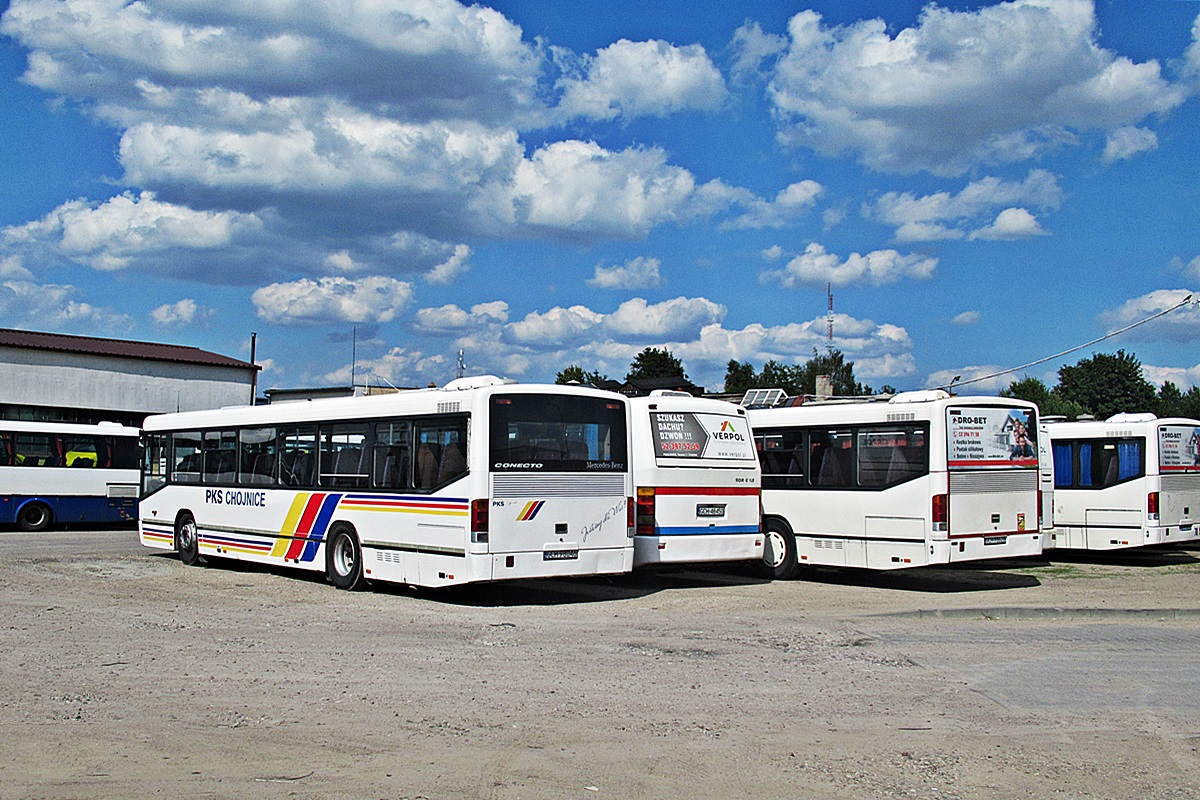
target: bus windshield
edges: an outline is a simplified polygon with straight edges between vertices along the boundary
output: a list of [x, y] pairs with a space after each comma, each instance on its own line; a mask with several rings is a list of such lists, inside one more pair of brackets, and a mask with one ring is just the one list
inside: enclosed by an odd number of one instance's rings
[[525, 471], [530, 470], [555, 472], [624, 471], [627, 467], [625, 407], [620, 401], [596, 397], [540, 394], [493, 395], [490, 406], [490, 461], [493, 471]]

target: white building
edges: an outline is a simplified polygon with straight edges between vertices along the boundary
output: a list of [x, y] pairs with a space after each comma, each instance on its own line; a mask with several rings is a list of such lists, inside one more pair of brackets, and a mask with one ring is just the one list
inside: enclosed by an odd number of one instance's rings
[[6, 329], [0, 329], [0, 418], [92, 422], [106, 420], [139, 426], [147, 414], [249, 404], [254, 394], [258, 365], [191, 347]]

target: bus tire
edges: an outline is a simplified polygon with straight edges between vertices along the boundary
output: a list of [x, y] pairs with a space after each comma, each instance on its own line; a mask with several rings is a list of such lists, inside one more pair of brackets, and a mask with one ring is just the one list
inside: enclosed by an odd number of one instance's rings
[[45, 530], [50, 524], [53, 516], [49, 507], [41, 502], [34, 501], [25, 504], [20, 510], [18, 516], [18, 523], [21, 530], [29, 532], [39, 532]]
[[786, 523], [777, 519], [767, 519], [764, 525], [764, 546], [761, 570], [764, 577], [776, 580], [788, 580], [796, 577], [800, 571], [797, 559], [797, 549], [794, 535]]
[[362, 588], [366, 584], [363, 574], [362, 551], [354, 528], [346, 524], [337, 524], [331, 528], [326, 546], [326, 570], [327, 580], [337, 588], [350, 591]]
[[175, 538], [175, 549], [178, 551], [181, 563], [188, 566], [200, 565], [203, 561], [199, 552], [198, 529], [193, 517], [190, 513], [184, 513], [177, 519]]

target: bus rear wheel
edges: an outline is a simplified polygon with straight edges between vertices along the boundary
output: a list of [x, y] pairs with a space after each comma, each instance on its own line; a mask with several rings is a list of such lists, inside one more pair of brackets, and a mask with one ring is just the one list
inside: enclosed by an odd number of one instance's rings
[[175, 546], [179, 554], [180, 560], [184, 565], [191, 566], [202, 563], [198, 543], [198, 529], [193, 517], [189, 514], [182, 514], [176, 525]]
[[343, 524], [332, 527], [326, 546], [326, 572], [328, 581], [340, 590], [357, 590], [365, 585], [363, 571], [361, 547], [354, 529], [348, 525]]
[[797, 552], [794, 534], [784, 522], [774, 519], [768, 519], [764, 527], [765, 538], [761, 571], [764, 577], [777, 580], [788, 580], [796, 577], [800, 571], [797, 559]]
[[39, 502], [29, 502], [21, 508], [18, 517], [18, 523], [21, 530], [31, 532], [38, 532], [46, 529], [52, 520], [52, 514], [48, 506]]

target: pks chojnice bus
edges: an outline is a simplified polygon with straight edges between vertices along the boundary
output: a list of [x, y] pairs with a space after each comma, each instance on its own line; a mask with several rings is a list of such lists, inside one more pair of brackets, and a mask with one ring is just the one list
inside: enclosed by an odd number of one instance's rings
[[1195, 521], [1200, 511], [1200, 421], [1181, 418], [1158, 418], [1152, 414], [1119, 414], [1103, 421], [1048, 422], [1042, 426], [1051, 444], [1053, 484], [1053, 526], [1047, 526], [1045, 548], [1104, 550], [1192, 541], [1200, 537]]
[[186, 564], [218, 556], [324, 572], [335, 587], [351, 589], [373, 580], [432, 587], [511, 578], [626, 573], [633, 565], [633, 507], [627, 443], [628, 411], [621, 395], [581, 387], [522, 385], [486, 377], [462, 379], [439, 389], [404, 391], [395, 394], [150, 416], [144, 423], [145, 453], [143, 492], [139, 510], [141, 541], [145, 546], [177, 550]]
[[760, 530], [760, 471], [745, 409], [727, 402], [694, 397], [686, 393], [656, 391], [648, 397], [630, 398], [633, 473], [637, 501], [634, 566], [676, 563], [760, 560], [764, 542]]
[[830, 401], [748, 411], [762, 467], [766, 572], [780, 578], [794, 577], [805, 564], [885, 570], [1041, 553], [1036, 405], [1022, 401], [991, 397], [953, 397], [941, 390], [901, 393], [884, 402]]
[[136, 516], [139, 458], [137, 429], [111, 423], [83, 424], [2, 420], [0, 424], [0, 524], [16, 524], [25, 531], [40, 531], [53, 524], [72, 523], [103, 524], [125, 522], [132, 523]]

